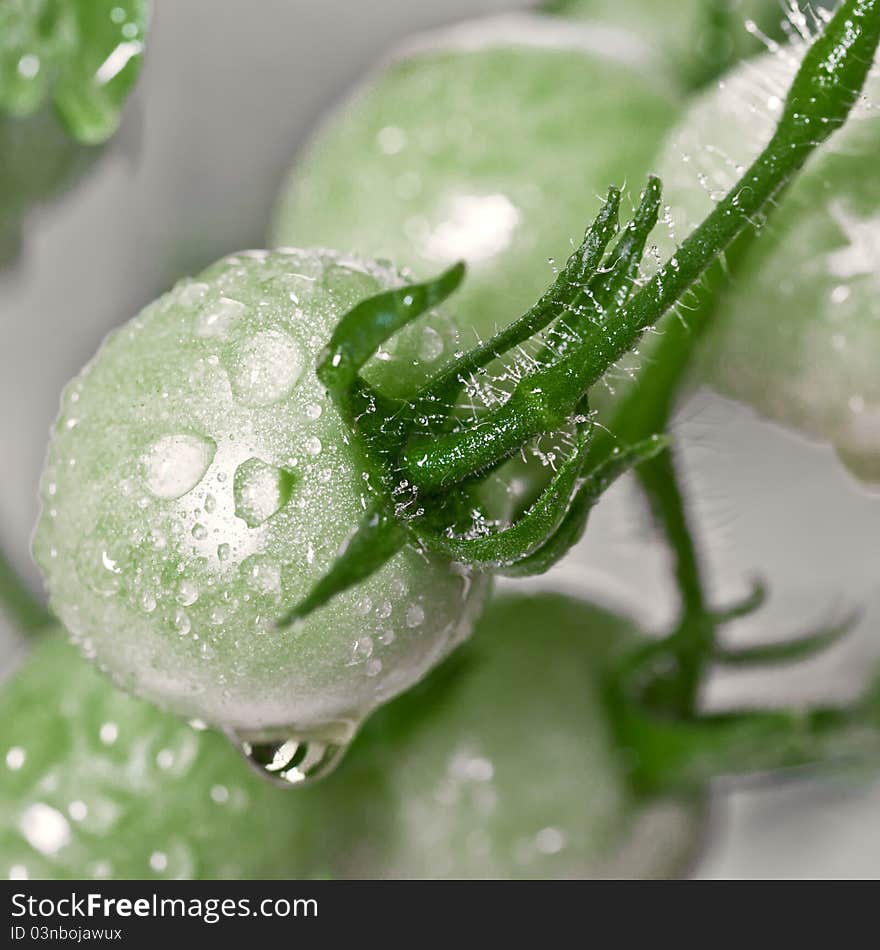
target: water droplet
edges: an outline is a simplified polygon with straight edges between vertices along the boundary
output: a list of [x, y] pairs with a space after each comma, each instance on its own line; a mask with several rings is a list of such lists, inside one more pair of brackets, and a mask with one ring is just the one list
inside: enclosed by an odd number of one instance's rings
[[208, 530], [204, 524], [196, 523], [193, 527], [191, 533], [196, 540], [204, 540], [208, 535]]
[[256, 589], [263, 593], [279, 593], [281, 586], [281, 567], [269, 557], [262, 555], [254, 555], [243, 562], [241, 566], [242, 573], [248, 578]]
[[199, 596], [199, 590], [196, 584], [188, 580], [184, 580], [179, 584], [176, 597], [178, 603], [184, 606], [189, 606], [195, 603]]
[[313, 740], [303, 740], [293, 737], [279, 741], [253, 743], [240, 739], [234, 731], [228, 730], [227, 735], [231, 742], [239, 749], [246, 760], [261, 777], [281, 787], [302, 787], [317, 781], [332, 772], [342, 759], [348, 746]]
[[335, 263], [330, 265], [325, 269], [322, 282], [324, 288], [334, 296], [339, 307], [348, 309], [356, 303], [379, 292], [381, 288], [379, 283], [375, 276], [362, 269], [362, 265], [354, 261], [348, 261], [344, 263]]
[[231, 546], [227, 543], [221, 543], [217, 549], [217, 556], [220, 561], [227, 561], [231, 555]]
[[440, 333], [432, 327], [426, 326], [422, 331], [419, 347], [419, 359], [425, 362], [434, 362], [441, 356], [444, 350], [444, 342]]
[[206, 513], [211, 514], [215, 512], [217, 507], [217, 503], [216, 498], [210, 493], [206, 495], [204, 503], [204, 509]]
[[378, 132], [376, 140], [380, 151], [386, 155], [392, 155], [400, 153], [406, 145], [407, 141], [407, 136], [405, 131], [397, 126], [385, 126]]
[[307, 439], [304, 444], [304, 448], [307, 454], [314, 456], [318, 456], [321, 452], [323, 447], [320, 439], [314, 436]]
[[409, 628], [414, 628], [419, 626], [424, 622], [425, 616], [424, 610], [418, 605], [411, 605], [407, 611], [406, 616], [406, 623]]
[[373, 651], [373, 642], [370, 636], [364, 636], [355, 641], [352, 654], [354, 662], [369, 658]]
[[191, 622], [186, 612], [182, 608], [178, 608], [175, 613], [174, 620], [174, 624], [180, 636], [185, 636], [191, 631]]
[[199, 312], [196, 322], [196, 334], [202, 337], [216, 337], [223, 336], [234, 322], [244, 314], [246, 307], [239, 301], [224, 297], [220, 297], [216, 304], [204, 308]]
[[202, 300], [210, 288], [208, 284], [201, 282], [187, 282], [177, 288], [177, 299], [179, 303], [185, 306], [193, 305]]
[[75, 564], [78, 574], [85, 585], [94, 592], [100, 595], [109, 597], [120, 589], [123, 572], [123, 564], [127, 555], [127, 550], [99, 535], [84, 538], [77, 551]]
[[141, 607], [145, 612], [150, 613], [156, 608], [157, 604], [155, 596], [150, 592], [146, 592], [142, 594], [141, 601]]
[[553, 855], [558, 853], [564, 849], [566, 842], [566, 837], [562, 831], [553, 827], [546, 827], [537, 832], [535, 839], [535, 846], [540, 853], [547, 855]]
[[218, 804], [225, 804], [229, 799], [229, 791], [227, 787], [223, 785], [218, 784], [211, 787], [210, 794], [213, 801]]
[[236, 398], [245, 406], [268, 406], [281, 400], [287, 395], [301, 377], [304, 367], [304, 357], [299, 347], [289, 335], [279, 330], [260, 331], [237, 347], [229, 362], [230, 381]]
[[316, 403], [310, 403], [305, 408], [305, 415], [311, 420], [316, 420], [322, 415], [322, 408], [320, 404]]
[[143, 455], [144, 479], [147, 489], [156, 497], [170, 500], [178, 498], [190, 491], [199, 483], [213, 460], [217, 445], [210, 439], [190, 434], [176, 434], [159, 437]]
[[29, 806], [22, 814], [19, 823], [21, 834], [34, 849], [46, 855], [53, 855], [69, 843], [71, 836], [69, 822], [59, 811], [42, 802], [38, 802]]
[[117, 741], [119, 733], [118, 727], [116, 723], [108, 721], [102, 724], [99, 731], [99, 738], [103, 745], [112, 745]]
[[233, 488], [236, 516], [244, 520], [247, 525], [252, 528], [259, 526], [279, 511], [289, 500], [298, 479], [293, 473], [256, 458], [250, 458], [238, 466], [234, 475]]

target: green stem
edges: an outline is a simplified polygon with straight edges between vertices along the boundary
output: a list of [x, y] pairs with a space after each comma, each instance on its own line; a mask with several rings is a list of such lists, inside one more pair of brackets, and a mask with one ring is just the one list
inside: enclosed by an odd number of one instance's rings
[[815, 149], [843, 124], [859, 96], [872, 65], [880, 36], [880, 0], [845, 0], [831, 20], [824, 33], [808, 50], [787, 96], [783, 114], [770, 142], [742, 177], [651, 280], [609, 322], [609, 333], [597, 335], [577, 354], [590, 364], [589, 383], [594, 384], [606, 370], [634, 347], [643, 332], [672, 307], [713, 262], [741, 233], [757, 225], [759, 217], [803, 166]]
[[876, 703], [861, 703], [852, 709], [836, 708], [747, 712], [707, 716], [689, 720], [655, 718], [630, 706], [628, 711], [616, 706], [614, 720], [619, 741], [630, 750], [633, 757], [631, 779], [637, 791], [654, 794], [671, 791], [699, 790], [716, 777], [776, 772], [780, 770], [848, 762], [859, 765], [880, 763], [880, 735]]
[[[521, 381], [513, 395], [527, 408], [536, 401], [542, 409], [552, 404], [558, 415], [572, 412], [582, 397], [614, 363], [635, 347], [644, 332], [664, 315], [738, 237], [760, 225], [759, 215], [772, 205], [814, 151], [844, 122], [859, 96], [870, 69], [880, 36], [880, 0], [846, 0], [829, 22], [824, 34], [809, 48], [788, 93], [783, 113], [772, 139], [744, 175], [647, 284], [586, 339], [541, 373], [538, 386], [532, 378]], [[412, 482], [427, 490], [456, 483], [513, 452], [526, 425], [512, 418], [521, 407], [508, 404], [485, 415], [476, 427], [415, 445], [401, 454], [401, 470]], [[479, 459], [468, 469], [472, 452]]]
[[635, 472], [650, 504], [653, 514], [665, 537], [674, 560], [673, 570], [681, 600], [679, 620], [670, 647], [674, 646], [678, 666], [674, 694], [676, 711], [683, 715], [693, 714], [697, 706], [704, 665], [714, 651], [716, 624], [709, 610], [704, 591], [704, 581], [673, 454], [672, 448], [639, 465]]
[[22, 633], [31, 634], [53, 623], [53, 617], [39, 599], [35, 597], [14, 570], [2, 551], [0, 551], [0, 612], [4, 612]]
[[[714, 652], [719, 619], [708, 610], [692, 535], [688, 528], [686, 507], [676, 480], [674, 460], [664, 455], [644, 462], [636, 471], [675, 560], [675, 574], [682, 600], [682, 617], [670, 647], [675, 647], [679, 682], [672, 684], [672, 695], [663, 697], [682, 713], [693, 712], [697, 700], [703, 667]], [[614, 443], [631, 444], [667, 427], [678, 394], [695, 350], [710, 323], [714, 308], [714, 293], [723, 279], [721, 267], [716, 264], [704, 276], [695, 307], [687, 316], [687, 321], [670, 316], [663, 324], [663, 334], [652, 355], [652, 359], [622, 402], [608, 430], [598, 430], [593, 448], [593, 459], [604, 458]], [[726, 258], [727, 274], [733, 273], [756, 232], [746, 228], [731, 245]], [[756, 164], [778, 150], [772, 141]], [[786, 114], [793, 111], [792, 101], [797, 101], [793, 85]], [[723, 202], [714, 215], [726, 213]]]

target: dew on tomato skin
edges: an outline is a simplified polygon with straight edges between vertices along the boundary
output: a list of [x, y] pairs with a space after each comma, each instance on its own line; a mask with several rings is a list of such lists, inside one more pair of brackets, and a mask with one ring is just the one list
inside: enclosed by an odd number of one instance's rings
[[251, 528], [257, 527], [265, 522], [283, 508], [290, 499], [298, 478], [291, 472], [252, 456], [236, 468], [233, 478], [233, 492], [235, 503], [235, 515], [243, 520]]
[[190, 580], [185, 580], [180, 582], [177, 588], [176, 599], [183, 606], [190, 606], [198, 600], [200, 592], [198, 586]]
[[173, 500], [183, 496], [197, 486], [204, 476], [215, 455], [216, 445], [211, 439], [191, 434], [176, 434], [159, 437], [147, 450], [142, 457], [144, 483], [151, 494], [160, 499]]
[[200, 302], [211, 288], [206, 283], [194, 281], [185, 281], [178, 285], [175, 294], [177, 301], [185, 307], [192, 306]]
[[245, 305], [239, 301], [227, 297], [221, 296], [215, 304], [203, 307], [199, 312], [196, 319], [196, 334], [201, 337], [221, 337], [225, 335], [233, 324], [246, 312]]
[[188, 615], [184, 609], [178, 608], [175, 612], [173, 622], [178, 634], [182, 637], [187, 635], [191, 630], [192, 626]]
[[69, 844], [71, 837], [70, 827], [66, 818], [57, 810], [42, 802], [37, 802], [26, 808], [19, 821], [19, 828], [22, 835], [33, 848], [45, 855], [53, 855]]
[[281, 587], [281, 566], [271, 558], [264, 555], [253, 555], [241, 563], [241, 571], [249, 583], [258, 591], [265, 594], [271, 593], [276, 594], [280, 593]]
[[323, 447], [321, 440], [317, 436], [312, 436], [307, 439], [304, 444], [304, 448], [307, 454], [314, 457], [320, 455]]
[[120, 590], [122, 570], [122, 554], [117, 543], [97, 535], [84, 538], [77, 549], [75, 564], [78, 575], [90, 590], [104, 597], [111, 596]]
[[304, 356], [299, 346], [288, 334], [278, 330], [262, 330], [238, 345], [226, 356], [226, 364], [234, 395], [242, 405], [253, 407], [269, 406], [285, 398], [300, 379], [305, 367]]

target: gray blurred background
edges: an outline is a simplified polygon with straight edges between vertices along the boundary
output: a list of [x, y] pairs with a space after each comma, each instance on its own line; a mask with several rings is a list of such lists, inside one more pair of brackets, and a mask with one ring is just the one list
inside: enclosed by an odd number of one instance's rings
[[[28, 216], [22, 252], [13, 264], [0, 269], [0, 533], [17, 566], [36, 588], [39, 580], [26, 552], [36, 513], [35, 488], [61, 386], [81, 367], [110, 328], [129, 318], [175, 280], [230, 251], [263, 245], [270, 210], [283, 173], [318, 117], [381, 55], [407, 34], [469, 17], [531, 5], [525, 0], [168, 0], [158, 3], [145, 68], [119, 135], [72, 191]], [[773, 595], [767, 609], [732, 632], [741, 642], [796, 633], [852, 606], [863, 608], [861, 623], [847, 644], [798, 671], [713, 679], [709, 698], [718, 707], [737, 701], [835, 700], [856, 695], [880, 656], [880, 499], [858, 490], [826, 449], [805, 444], [732, 404], [701, 392], [683, 409], [677, 426], [718, 598], [737, 596], [757, 573], [769, 580]], [[715, 789], [710, 839], [694, 874], [700, 877], [880, 877], [880, 784], [859, 775]], [[662, 549], [647, 532], [632, 486], [623, 482], [600, 508], [580, 549], [553, 574], [534, 583], [583, 593], [626, 608], [658, 628], [673, 610]], [[8, 665], [16, 648], [13, 632], [0, 626], [0, 669]]]

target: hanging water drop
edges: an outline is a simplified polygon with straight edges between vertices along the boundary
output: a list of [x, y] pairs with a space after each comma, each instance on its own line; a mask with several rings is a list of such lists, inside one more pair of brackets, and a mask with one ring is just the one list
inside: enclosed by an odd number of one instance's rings
[[276, 741], [262, 742], [250, 742], [242, 739], [232, 730], [227, 730], [227, 737], [239, 750], [247, 762], [261, 777], [281, 787], [303, 787], [319, 780], [332, 772], [340, 762], [348, 745], [311, 740], [299, 739], [292, 737]]

